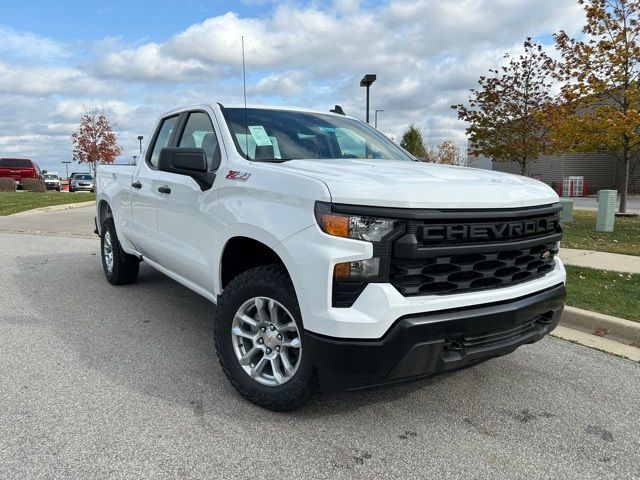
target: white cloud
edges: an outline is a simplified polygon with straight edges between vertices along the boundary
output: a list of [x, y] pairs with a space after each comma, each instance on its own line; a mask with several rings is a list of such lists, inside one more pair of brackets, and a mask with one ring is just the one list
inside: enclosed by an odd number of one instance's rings
[[200, 61], [195, 59], [182, 60], [163, 54], [159, 45], [154, 43], [148, 43], [137, 48], [120, 51], [112, 51], [105, 54], [99, 61], [97, 68], [97, 74], [127, 80], [148, 80], [168, 82], [188, 82], [198, 80], [211, 70]]
[[9, 26], [4, 25], [0, 25], [0, 54], [2, 58], [8, 57], [45, 60], [50, 60], [62, 58], [70, 56], [67, 46], [63, 44], [30, 32], [19, 32]]
[[73, 94], [80, 92], [89, 92], [107, 94], [112, 90], [105, 81], [90, 76], [75, 67], [48, 67], [14, 64], [12, 65], [0, 62], [0, 94], [5, 93], [31, 95], [45, 95], [66, 93]]
[[70, 156], [69, 136], [85, 106], [102, 107], [119, 126], [120, 140], [126, 148], [126, 159], [137, 152], [137, 134], [148, 135], [157, 114], [179, 105], [207, 101], [238, 101], [242, 99], [241, 36], [245, 36], [249, 100], [254, 103], [287, 103], [327, 110], [335, 104], [341, 104], [350, 115], [364, 118], [364, 90], [357, 85], [363, 73], [375, 73], [379, 76], [371, 91], [372, 109], [381, 108], [379, 128], [397, 139], [410, 122], [420, 126], [433, 141], [451, 138], [464, 143], [464, 126], [449, 105], [464, 101], [480, 75], [503, 62], [502, 53], [516, 51], [527, 35], [550, 41], [550, 33], [563, 29], [576, 34], [583, 21], [582, 10], [574, 0], [474, 0], [447, 1], [431, 0], [392, 0], [375, 7], [356, 0], [335, 0], [331, 3], [311, 1], [304, 6], [266, 0], [245, 0], [245, 2], [273, 3], [272, 11], [257, 18], [242, 17], [233, 12], [205, 19], [165, 39], [127, 43], [117, 38], [96, 39], [81, 52], [70, 55], [70, 46], [37, 35], [0, 26], [0, 35], [6, 37], [0, 51], [0, 153], [19, 150], [45, 162], [57, 162]]

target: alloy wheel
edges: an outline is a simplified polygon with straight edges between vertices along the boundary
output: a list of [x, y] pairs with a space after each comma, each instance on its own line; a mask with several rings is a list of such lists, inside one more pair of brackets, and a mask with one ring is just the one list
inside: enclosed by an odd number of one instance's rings
[[235, 354], [240, 365], [247, 375], [263, 385], [274, 386], [282, 385], [292, 379], [300, 364], [302, 348], [300, 334], [296, 323], [292, 315], [279, 301], [266, 297], [255, 297], [248, 300], [239, 308], [234, 317], [231, 330], [232, 341]]

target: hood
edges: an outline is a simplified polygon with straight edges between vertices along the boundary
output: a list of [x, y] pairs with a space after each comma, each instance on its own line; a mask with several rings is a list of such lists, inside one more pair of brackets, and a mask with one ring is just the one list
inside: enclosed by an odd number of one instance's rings
[[313, 160], [294, 160], [272, 165], [322, 181], [327, 185], [334, 203], [338, 203], [405, 208], [497, 208], [534, 206], [558, 202], [558, 196], [550, 187], [539, 181], [523, 176], [472, 168], [433, 164], [424, 162], [382, 160], [345, 159]]

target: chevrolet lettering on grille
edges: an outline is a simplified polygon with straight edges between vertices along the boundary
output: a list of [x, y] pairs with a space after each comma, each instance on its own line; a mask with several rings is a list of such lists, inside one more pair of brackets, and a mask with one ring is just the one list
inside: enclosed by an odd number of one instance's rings
[[488, 224], [469, 224], [425, 225], [421, 227], [421, 237], [425, 242], [436, 241], [494, 240], [508, 238], [515, 238], [539, 235], [547, 233], [552, 233], [558, 230], [559, 226], [559, 220], [555, 219], [552, 220], [544, 218], [527, 221], [523, 221], [506, 223]]

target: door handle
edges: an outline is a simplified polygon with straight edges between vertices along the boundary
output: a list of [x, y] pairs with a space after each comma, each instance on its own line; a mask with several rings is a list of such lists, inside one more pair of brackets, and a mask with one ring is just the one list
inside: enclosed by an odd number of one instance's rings
[[168, 194], [172, 193], [171, 192], [171, 188], [167, 186], [162, 186], [158, 187], [158, 192]]
[[131, 184], [131, 186], [134, 188], [139, 189], [143, 186], [142, 185], [139, 181], [136, 181]]

